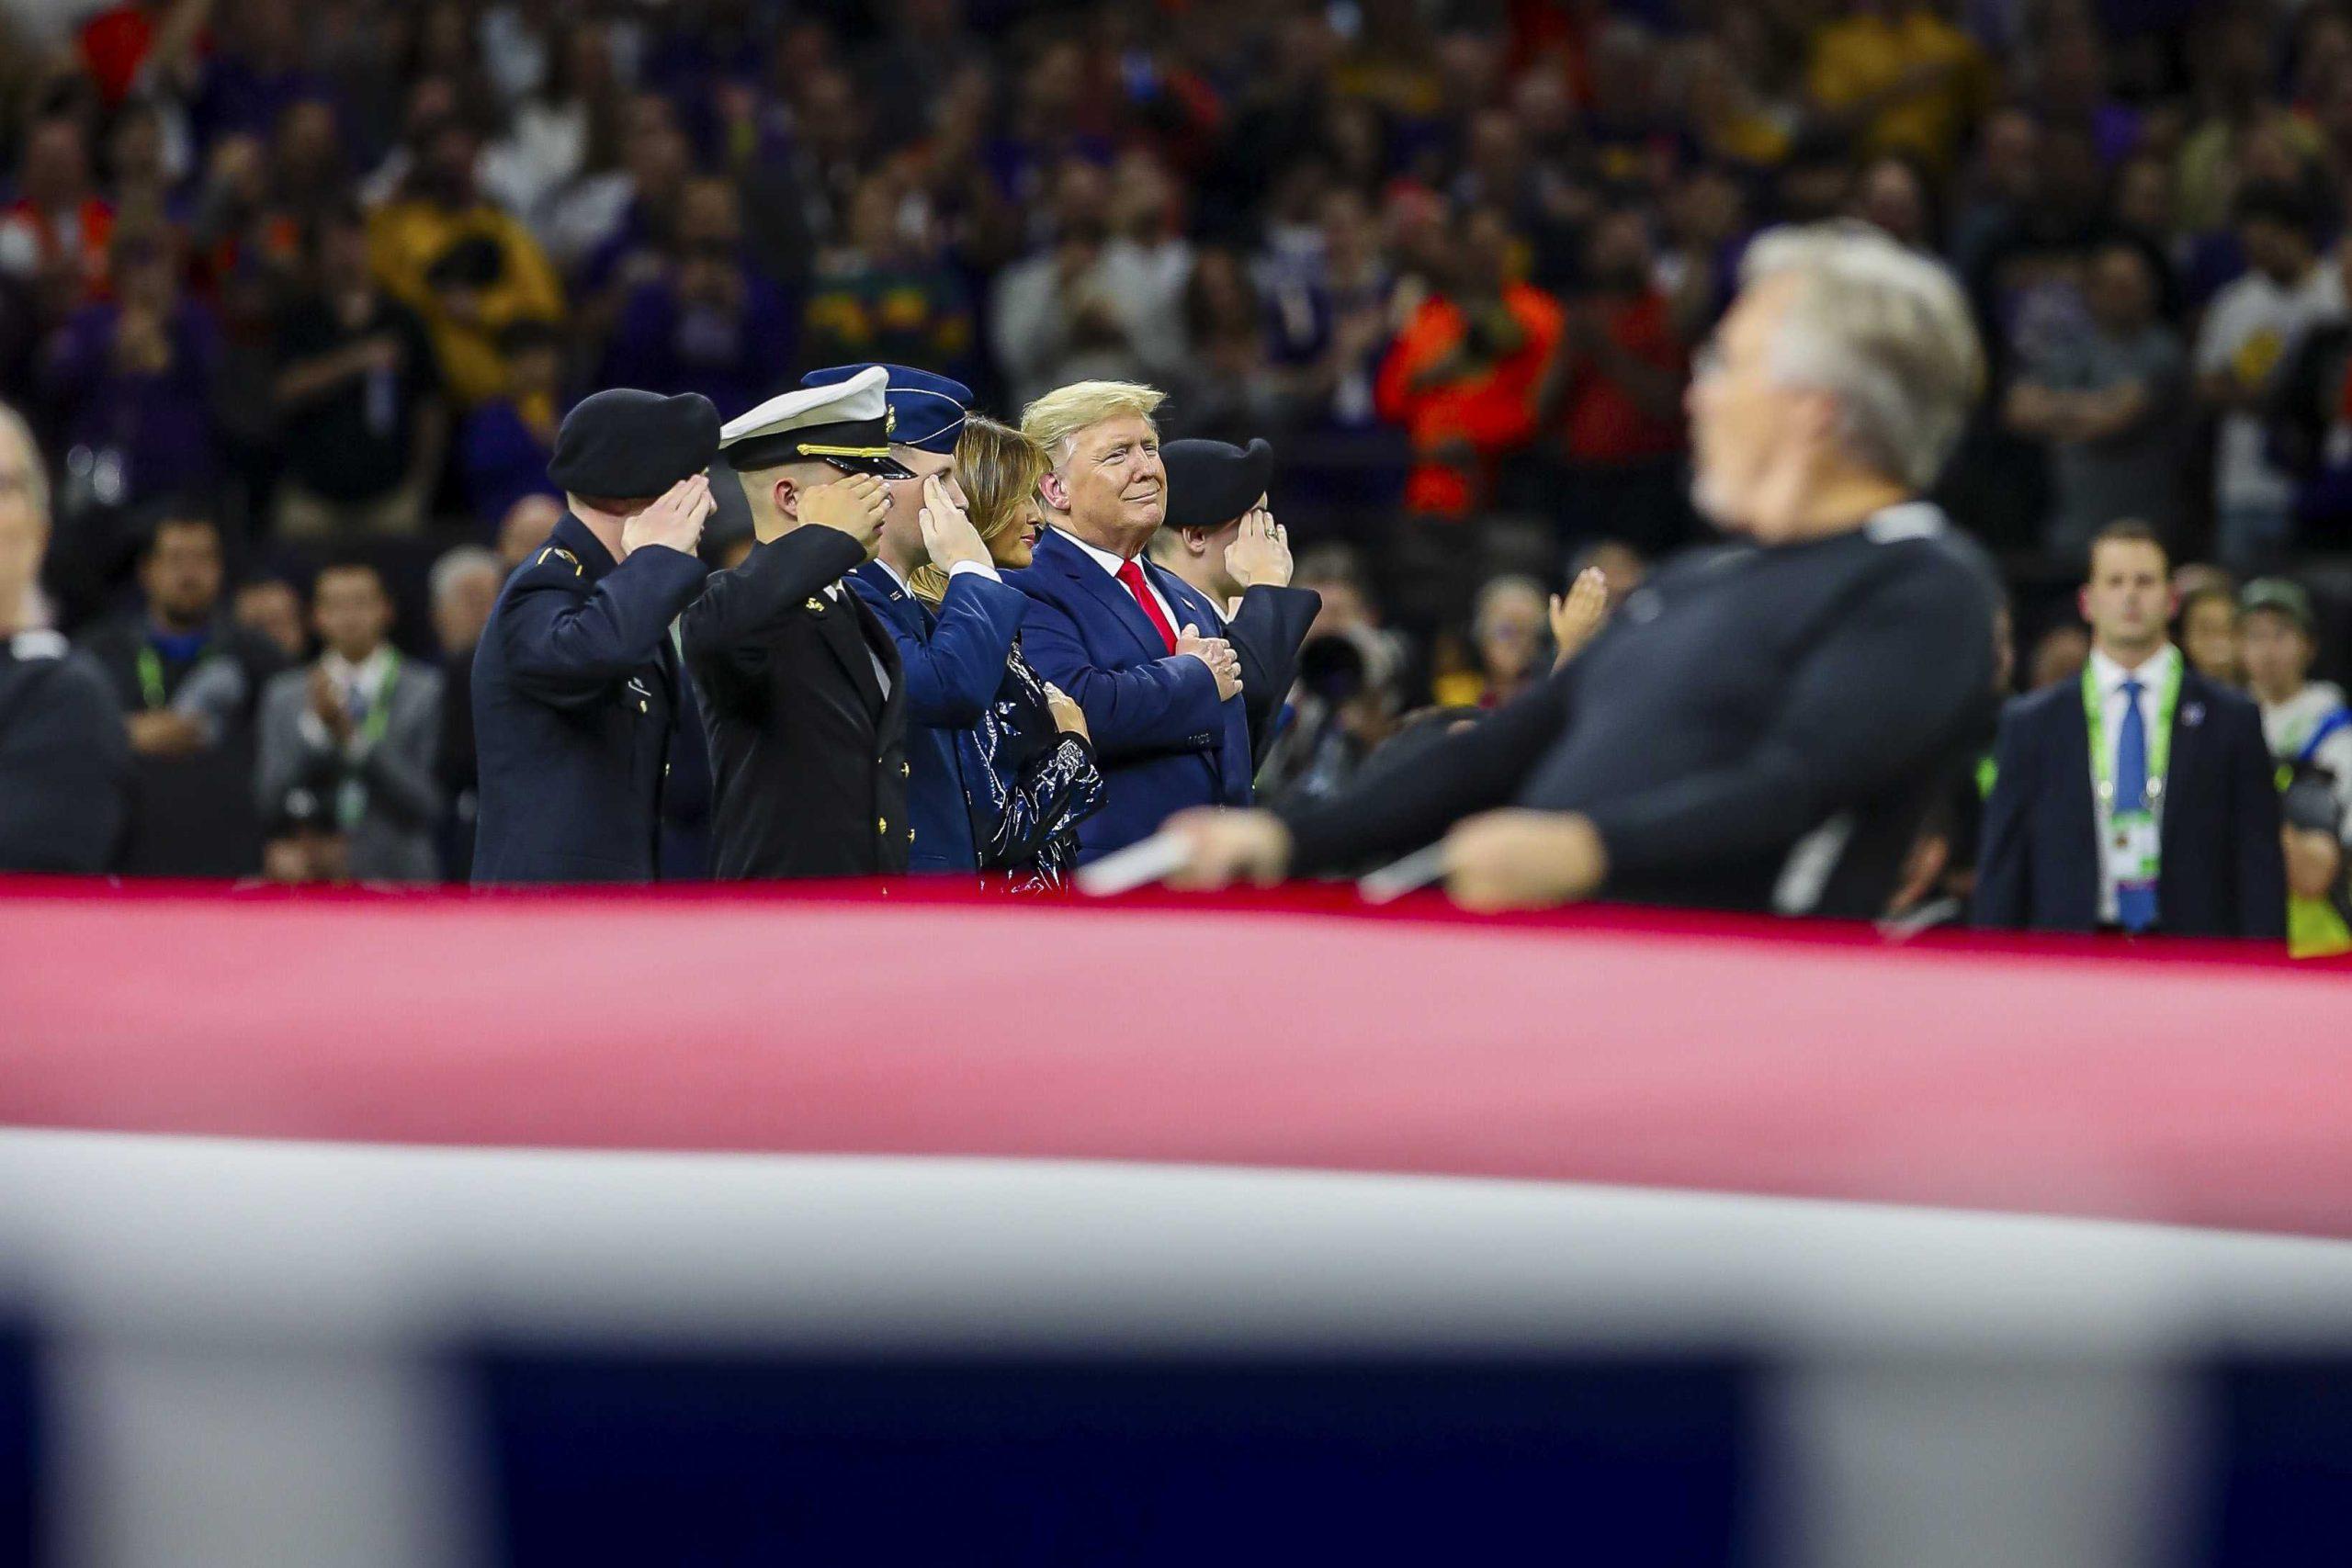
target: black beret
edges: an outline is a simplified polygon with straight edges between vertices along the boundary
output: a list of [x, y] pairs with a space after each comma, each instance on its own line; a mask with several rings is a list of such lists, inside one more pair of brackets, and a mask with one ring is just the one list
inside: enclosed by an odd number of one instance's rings
[[1246, 450], [1225, 442], [1193, 439], [1168, 442], [1160, 450], [1167, 478], [1168, 500], [1164, 522], [1167, 526], [1217, 528], [1249, 512], [1267, 491], [1273, 455], [1268, 441], [1254, 439]]
[[615, 389], [594, 393], [574, 407], [561, 423], [548, 472], [550, 480], [561, 491], [584, 497], [628, 500], [657, 497], [688, 476], [706, 470], [718, 448], [720, 423], [714, 405], [699, 393], [665, 397], [635, 389]]

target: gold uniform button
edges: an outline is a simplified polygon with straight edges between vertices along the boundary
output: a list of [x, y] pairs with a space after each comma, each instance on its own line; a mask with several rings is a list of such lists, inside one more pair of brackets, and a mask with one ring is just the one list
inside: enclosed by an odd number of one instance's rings
[[901, 774], [902, 778], [910, 776], [910, 764], [902, 761], [901, 769]]
[[887, 818], [877, 818], [877, 834], [887, 834], [888, 830]]

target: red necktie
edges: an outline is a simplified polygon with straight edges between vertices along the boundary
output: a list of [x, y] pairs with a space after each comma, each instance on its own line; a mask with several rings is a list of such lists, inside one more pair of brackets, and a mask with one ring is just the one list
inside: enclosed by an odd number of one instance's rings
[[1169, 653], [1174, 654], [1177, 648], [1177, 634], [1148, 587], [1144, 572], [1138, 561], [1130, 558], [1123, 563], [1117, 573], [1118, 580], [1128, 589], [1159, 633]]

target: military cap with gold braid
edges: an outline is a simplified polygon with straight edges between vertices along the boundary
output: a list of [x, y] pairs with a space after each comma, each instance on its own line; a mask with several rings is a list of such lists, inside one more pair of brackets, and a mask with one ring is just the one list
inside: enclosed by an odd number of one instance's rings
[[720, 432], [720, 454], [739, 472], [750, 472], [797, 462], [820, 461], [840, 470], [896, 479], [914, 477], [889, 454], [892, 417], [887, 400], [888, 370], [876, 366], [841, 383], [785, 392], [727, 423]]

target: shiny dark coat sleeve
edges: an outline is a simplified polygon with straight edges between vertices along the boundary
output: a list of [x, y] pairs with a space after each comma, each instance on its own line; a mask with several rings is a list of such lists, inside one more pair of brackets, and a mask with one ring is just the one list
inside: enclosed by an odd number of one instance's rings
[[500, 638], [509, 672], [520, 691], [556, 706], [585, 706], [603, 700], [610, 685], [655, 658], [672, 622], [701, 592], [707, 571], [696, 556], [659, 546], [637, 549], [583, 595], [578, 592], [578, 568], [561, 554], [547, 549], [516, 578], [488, 634]]
[[983, 867], [1027, 864], [1036, 860], [1046, 844], [1069, 830], [1101, 804], [1105, 787], [1090, 743], [1075, 734], [1064, 733], [1054, 747], [1037, 752], [1018, 777], [1008, 781], [1003, 808], [980, 855]]

